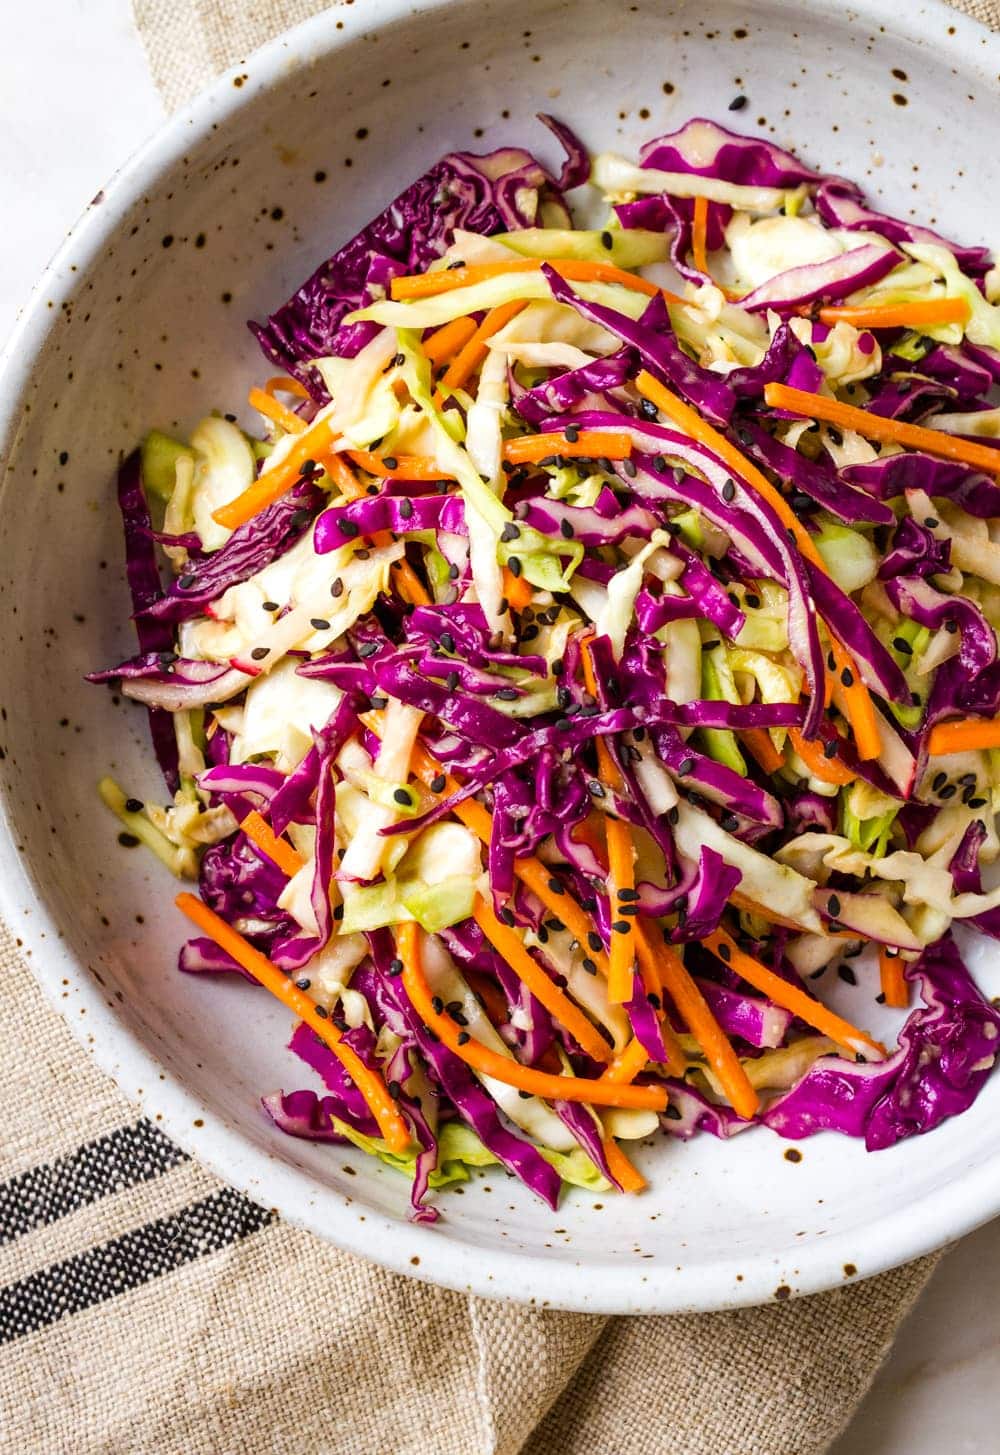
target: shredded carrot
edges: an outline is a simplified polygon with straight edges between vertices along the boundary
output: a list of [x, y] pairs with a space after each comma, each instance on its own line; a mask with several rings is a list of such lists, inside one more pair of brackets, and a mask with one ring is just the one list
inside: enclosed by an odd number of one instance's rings
[[769, 998], [836, 1042], [853, 1058], [863, 1047], [878, 1053], [883, 1059], [887, 1054], [885, 1047], [796, 986], [787, 981], [741, 949], [726, 931], [718, 929], [702, 941], [703, 945], [751, 985]]
[[291, 376], [273, 376], [266, 381], [264, 388], [266, 393], [273, 396], [277, 392], [287, 393], [303, 400], [310, 398], [309, 392], [301, 382]]
[[365, 490], [354, 474], [345, 456], [341, 452], [331, 451], [324, 457], [324, 467], [341, 494], [350, 500], [359, 499], [365, 494]]
[[[683, 429], [697, 442], [708, 448], [764, 498], [791, 532], [801, 554], [819, 569], [826, 570], [821, 554], [809, 534], [783, 496], [759, 470], [723, 435], [702, 419], [700, 415], [644, 369], [638, 376], [637, 385], [639, 392]], [[877, 758], [882, 750], [877, 717], [869, 694], [852, 659], [837, 640], [832, 645], [837, 673], [843, 682], [845, 670], [852, 686], [839, 688], [855, 736], [857, 751], [862, 760]], [[765, 399], [772, 386], [765, 387]]]
[[288, 433], [302, 434], [307, 428], [307, 422], [261, 388], [252, 388], [248, 395], [248, 402], [250, 406], [276, 423]]
[[716, 1074], [731, 1105], [740, 1116], [751, 1119], [759, 1108], [759, 1099], [736, 1053], [676, 950], [664, 943], [655, 943], [641, 924], [636, 931], [637, 946], [641, 962], [649, 963], [656, 971], [662, 987], [672, 999], [679, 1015], [702, 1050], [708, 1064]]
[[176, 898], [176, 904], [199, 928], [310, 1028], [336, 1056], [357, 1087], [376, 1120], [383, 1138], [394, 1152], [404, 1153], [411, 1144], [410, 1133], [382, 1078], [362, 1061], [352, 1047], [342, 1040], [341, 1033], [328, 1018], [319, 1014], [315, 1003], [266, 957], [194, 895], [183, 891]]
[[435, 460], [417, 456], [381, 456], [369, 451], [351, 450], [346, 452], [353, 463], [375, 476], [405, 481], [437, 481], [450, 478], [447, 471], [442, 470]]
[[708, 206], [708, 199], [702, 195], [694, 198], [692, 237], [692, 258], [696, 269], [705, 277], [709, 277], [706, 240], [707, 236]]
[[612, 1136], [605, 1135], [601, 1142], [608, 1169], [614, 1179], [625, 1193], [638, 1193], [647, 1186], [646, 1180], [634, 1165]]
[[788, 728], [788, 735], [794, 749], [813, 777], [830, 784], [845, 785], [853, 783], [857, 776], [836, 757], [827, 758], [821, 746], [817, 742], [805, 739], [800, 731], [794, 728]]
[[899, 954], [892, 955], [885, 946], [879, 948], [879, 963], [881, 990], [887, 1006], [904, 1009], [908, 1007], [910, 1002], [909, 985], [904, 976], [904, 962]]
[[941, 723], [933, 727], [928, 737], [927, 751], [932, 757], [967, 751], [985, 750], [1000, 747], [1000, 719], [969, 718]]
[[525, 579], [523, 575], [517, 576], [505, 565], [502, 569], [502, 574], [504, 595], [510, 607], [518, 613], [522, 612], [534, 601], [534, 592], [530, 583]]
[[610, 1047], [587, 1017], [551, 979], [529, 953], [518, 933], [501, 922], [484, 899], [478, 898], [473, 912], [474, 918], [487, 939], [554, 1019], [570, 1033], [582, 1049], [594, 1060], [605, 1062], [612, 1056]]
[[[412, 605], [429, 604], [430, 596], [404, 556], [392, 563], [391, 569], [396, 577], [395, 584], [401, 598]], [[325, 468], [342, 494], [349, 499], [359, 499], [366, 493], [341, 453], [331, 451], [325, 458]], [[371, 536], [373, 544], [380, 547], [391, 544], [393, 535], [387, 531], [378, 531]]]
[[592, 1105], [632, 1107], [664, 1112], [667, 1102], [666, 1092], [662, 1088], [626, 1085], [574, 1076], [555, 1075], [524, 1066], [515, 1060], [483, 1045], [463, 1030], [449, 1014], [435, 1011], [430, 990], [423, 970], [419, 926], [411, 922], [397, 926], [397, 945], [403, 964], [403, 985], [416, 1013], [450, 1051], [479, 1073], [546, 1099], [577, 1101]]
[[819, 309], [819, 318], [824, 324], [833, 325], [842, 321], [860, 328], [917, 328], [956, 323], [964, 325], [970, 317], [970, 308], [966, 298], [936, 298], [905, 303], [887, 304], [826, 306]]
[[740, 737], [750, 753], [765, 772], [770, 774], [777, 771], [784, 765], [784, 759], [775, 747], [768, 730], [760, 728], [742, 730]]
[[627, 902], [634, 892], [634, 844], [630, 828], [624, 821], [609, 817], [606, 826], [609, 866], [609, 892], [612, 916], [609, 961], [608, 998], [612, 1004], [623, 1004], [632, 998], [633, 989], [635, 902]]
[[649, 1057], [645, 1048], [637, 1038], [633, 1038], [602, 1074], [602, 1079], [618, 1083], [627, 1084], [633, 1081], [638, 1074], [643, 1071], [649, 1062]]
[[227, 528], [234, 529], [252, 518], [286, 493], [300, 476], [303, 468], [310, 461], [315, 462], [326, 454], [335, 437], [329, 417], [324, 417], [314, 423], [302, 434], [278, 465], [262, 474], [240, 495], [213, 512], [213, 520]]
[[580, 430], [572, 440], [565, 434], [537, 434], [508, 439], [503, 446], [503, 458], [512, 464], [535, 463], [550, 457], [624, 459], [631, 455], [633, 446], [632, 434], [620, 431]]
[[895, 420], [829, 398], [781, 384], [772, 383], [765, 386], [764, 394], [767, 405], [788, 410], [803, 416], [830, 423], [840, 428], [853, 430], [868, 439], [899, 444], [904, 447], [964, 463], [991, 474], [1000, 474], [1000, 449], [967, 441], [940, 431]]
[[486, 356], [488, 339], [498, 332], [527, 305], [519, 301], [499, 306], [489, 311], [469, 339], [452, 360], [441, 379], [434, 397], [435, 404], [441, 405], [446, 394], [463, 386], [482, 363]]
[[440, 367], [450, 360], [468, 343], [478, 327], [472, 317], [464, 316], [450, 321], [436, 330], [423, 340], [421, 346], [423, 352], [433, 367]]
[[[855, 735], [855, 748], [860, 759], [865, 762], [878, 758], [883, 750], [877, 715], [869, 691], [861, 678], [854, 660], [838, 640], [831, 637], [830, 647], [833, 654], [837, 676], [833, 684], [833, 695], [850, 723]], [[827, 677], [827, 689], [831, 685]]]
[[303, 867], [305, 862], [299, 854], [287, 841], [276, 835], [259, 813], [255, 810], [246, 815], [240, 825], [242, 832], [269, 858], [291, 879]]
[[[632, 998], [633, 972], [636, 958], [635, 937], [635, 904], [627, 902], [634, 891], [634, 844], [630, 827], [623, 821], [608, 815], [605, 822], [608, 857], [608, 893], [612, 924], [609, 954], [608, 997], [611, 1004], [623, 1004]], [[621, 774], [606, 742], [600, 736], [596, 741], [599, 778], [614, 792], [621, 792], [623, 786]], [[591, 649], [593, 637], [590, 633], [581, 641], [581, 658], [586, 689], [596, 699], [597, 687]]]
[[392, 280], [390, 291], [392, 299], [398, 301], [426, 298], [488, 281], [496, 277], [540, 271], [545, 260], [564, 279], [571, 282], [600, 282], [618, 284], [649, 296], [660, 294], [670, 303], [680, 303], [685, 300], [643, 278], [607, 262], [592, 262], [570, 259], [549, 260], [512, 258], [510, 262], [502, 261], [397, 277]]

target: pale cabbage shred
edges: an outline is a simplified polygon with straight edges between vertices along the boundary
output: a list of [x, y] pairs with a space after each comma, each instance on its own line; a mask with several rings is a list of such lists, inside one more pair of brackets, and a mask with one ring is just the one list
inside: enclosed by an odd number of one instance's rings
[[[508, 366], [576, 368], [618, 346], [616, 338], [552, 299], [542, 275], [520, 273], [411, 303], [375, 302], [351, 316], [384, 325], [357, 358], [316, 361], [333, 401], [326, 409], [346, 448], [388, 447], [433, 456], [465, 496], [472, 568], [475, 592], [493, 629], [509, 634], [510, 620], [501, 607], [499, 530], [511, 514], [502, 503], [501, 448], [509, 415]], [[319, 558], [309, 532], [287, 553], [216, 602], [212, 615], [181, 627], [181, 651], [210, 661], [248, 660], [255, 646], [271, 647], [265, 669], [250, 682], [242, 708], [220, 708], [216, 715], [233, 733], [233, 762], [264, 759], [289, 773], [340, 700], [338, 688], [299, 676], [287, 651], [326, 651], [373, 605], [402, 546], [379, 548], [358, 562], [355, 542]], [[345, 910], [338, 932], [309, 964], [311, 995], [329, 1010], [340, 1000], [349, 1026], [370, 1023], [366, 1002], [348, 984], [367, 946], [357, 929], [413, 917], [406, 888], [462, 884], [466, 917], [477, 894], [489, 892], [477, 839], [457, 823], [439, 824], [414, 836], [379, 836], [400, 815], [383, 789], [401, 786], [422, 714], [391, 700], [379, 725], [383, 743], [374, 763], [356, 742], [338, 757], [337, 842], [343, 853], [336, 879]], [[743, 893], [799, 927], [788, 956], [804, 975], [833, 960], [844, 944], [826, 933], [813, 894], [834, 870], [865, 876], [926, 943], [951, 923], [1000, 904], [1000, 892], [955, 895], [947, 864], [975, 813], [962, 807], [945, 809], [914, 852], [865, 853], [840, 835], [804, 835], [770, 858], [724, 832], [708, 814], [680, 799], [667, 772], [640, 749], [636, 772], [651, 800], [676, 813], [676, 848], [690, 862], [706, 844], [741, 872]], [[792, 268], [826, 260], [873, 238], [820, 227], [815, 216], [800, 214], [805, 190], [740, 187], [697, 176], [662, 174], [608, 155], [595, 158], [593, 178], [612, 202], [663, 190], [730, 204], [734, 209], [714, 277], [747, 291]], [[212, 416], [191, 435], [194, 456], [180, 459], [165, 529], [197, 529], [207, 549], [217, 549], [230, 534], [210, 518], [217, 507], [246, 488], [255, 475], [253, 452], [236, 426]], [[762, 580], [753, 584], [760, 606], [743, 605], [748, 625], [721, 659], [739, 700], [783, 701], [800, 691], [802, 671], [788, 653], [784, 588]], [[516, 300], [528, 305], [491, 339], [476, 394], [461, 393], [468, 425], [437, 409], [415, 331]], [[760, 362], [780, 319], [743, 313], [715, 284], [689, 285], [670, 313], [678, 336], [717, 373]], [[498, 261], [513, 251], [528, 257], [599, 257], [632, 268], [663, 262], [664, 239], [612, 227], [610, 253], [603, 233], [553, 233], [537, 228], [491, 240], [460, 232], [440, 263]], [[989, 280], [985, 299], [943, 248], [909, 244], [898, 267], [853, 302], [963, 295], [973, 312], [966, 334], [973, 341], [1000, 348], [1000, 287]], [[155, 848], [176, 872], [194, 875], [194, 848], [227, 836], [234, 824], [228, 809], [206, 811], [191, 783], [203, 762], [185, 712], [177, 716], [185, 781], [173, 808], [149, 812]], [[606, 588], [568, 573], [560, 582], [620, 653], [644, 570], [656, 571], [666, 593], [679, 593], [668, 537], [656, 531]], [[812, 351], [829, 387], [856, 386], [882, 369], [875, 339], [840, 321], [818, 341], [808, 320], [793, 318], [789, 326]], [[608, 1002], [603, 982], [581, 969], [582, 950], [567, 932], [551, 932], [543, 950], [574, 996], [621, 1051], [631, 1034], [625, 1010]], [[938, 536], [951, 539], [954, 570], [1000, 587], [1000, 551], [987, 526], [953, 507], [934, 506]], [[555, 1154], [579, 1151], [571, 1134], [545, 1103], [485, 1076], [480, 1079], [511, 1121]], [[838, 584], [853, 593], [872, 584], [878, 562], [867, 536], [829, 520], [817, 543]], [[427, 941], [427, 979], [444, 1000], [460, 1000], [473, 1038], [501, 1054], [511, 1056], [438, 938]], [[701, 694], [701, 635], [695, 621], [662, 627], [670, 696], [683, 703]], [[748, 1062], [755, 1086], [787, 1087], [833, 1044], [813, 1036]], [[312, 834], [293, 824], [290, 833], [305, 862], [280, 901], [305, 932], [314, 932]], [[552, 496], [592, 505], [602, 481], [569, 465], [550, 469]], [[638, 318], [646, 297], [607, 284], [575, 284], [582, 295]], [[878, 457], [870, 443], [848, 432], [838, 438], [822, 427], [821, 440], [838, 466]], [[656, 1126], [652, 1113], [602, 1111], [604, 1130], [618, 1137], [644, 1136]], [[532, 647], [553, 660], [580, 619], [565, 610]], [[939, 418], [935, 426], [959, 433], [997, 433], [996, 412]], [[858, 820], [892, 813], [900, 802], [871, 792], [852, 798]], [[721, 1098], [723, 1090], [689, 1038], [681, 1038], [705, 1089]], [[950, 638], [941, 633], [921, 661], [925, 673], [944, 660]], [[272, 429], [275, 443], [264, 472], [281, 461], [294, 440]], [[133, 822], [114, 784], [101, 792], [125, 823]], [[787, 425], [783, 439], [794, 448], [811, 430], [807, 421]], [[924, 332], [943, 342], [959, 342], [962, 330], [948, 324]], [[292, 609], [277, 625], [262, 605], [269, 600]], [[1000, 845], [991, 827], [981, 858], [996, 860]], [[911, 491], [913, 514], [931, 514], [928, 498]], [[336, 575], [346, 588], [334, 607], [328, 587]], [[639, 831], [639, 870], [652, 841]], [[838, 792], [822, 781], [810, 781], [816, 793]], [[187, 553], [168, 552], [179, 572]], [[321, 615], [330, 628], [317, 631], [310, 622]]]

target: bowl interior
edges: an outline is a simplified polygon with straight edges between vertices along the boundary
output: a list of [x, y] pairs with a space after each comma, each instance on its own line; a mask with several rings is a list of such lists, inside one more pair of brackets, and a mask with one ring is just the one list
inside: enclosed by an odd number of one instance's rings
[[[482, 1176], [443, 1202], [446, 1218], [433, 1230], [406, 1225], [406, 1183], [356, 1153], [282, 1139], [257, 1107], [261, 1092], [314, 1083], [285, 1049], [287, 1015], [249, 986], [182, 977], [173, 966], [186, 926], [172, 906], [173, 880], [140, 850], [123, 849], [94, 789], [106, 771], [139, 797], [161, 793], [141, 711], [83, 683], [83, 673], [133, 650], [112, 481], [116, 461], [150, 425], [182, 430], [211, 408], [240, 412], [249, 385], [268, 374], [244, 322], [274, 309], [318, 262], [445, 150], [522, 142], [554, 161], [552, 141], [532, 117], [547, 109], [575, 126], [590, 146], [627, 152], [699, 112], [795, 147], [813, 164], [857, 178], [889, 208], [973, 241], [1000, 234], [1000, 165], [985, 141], [995, 129], [996, 50], [950, 11], [911, 9], [908, 39], [884, 12], [769, 3], [688, 5], [646, 0], [610, 11], [596, 0], [479, 0], [409, 11], [392, 0], [369, 0], [362, 17], [339, 7], [228, 77], [107, 191], [49, 274], [7, 368], [5, 401], [20, 398], [0, 505], [0, 769], [10, 844], [3, 854], [6, 904], [44, 982], [64, 1010], [124, 1088], [192, 1149], [261, 1199], [345, 1246], [445, 1282], [570, 1307], [616, 1310], [720, 1306], [830, 1285], [917, 1253], [997, 1210], [1000, 1193], [985, 1188], [1000, 1147], [1000, 1078], [991, 1083], [973, 1111], [928, 1138], [870, 1158], [856, 1144], [825, 1135], [807, 1143], [797, 1164], [774, 1135], [754, 1131], [730, 1144], [658, 1142], [639, 1154], [652, 1188], [634, 1200], [573, 1193], [553, 1215], [503, 1175]], [[974, 964], [986, 979], [994, 972], [988, 949], [977, 947]]]

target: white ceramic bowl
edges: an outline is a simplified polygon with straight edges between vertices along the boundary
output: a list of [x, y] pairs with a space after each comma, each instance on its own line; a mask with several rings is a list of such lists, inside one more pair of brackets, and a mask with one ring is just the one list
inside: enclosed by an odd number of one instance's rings
[[[938, 223], [964, 240], [1000, 239], [1000, 172], [995, 145], [1000, 43], [944, 7], [869, 0], [849, 10], [817, 0], [622, 4], [582, 0], [371, 0], [319, 16], [227, 75], [165, 129], [97, 198], [44, 278], [6, 356], [0, 387], [0, 437], [10, 465], [0, 498], [0, 779], [7, 832], [0, 848], [0, 890], [5, 917], [29, 947], [38, 979], [78, 1035], [126, 1093], [192, 1153], [255, 1198], [345, 1248], [449, 1286], [561, 1307], [609, 1312], [711, 1309], [826, 1288], [931, 1250], [1000, 1211], [1000, 1075], [967, 1116], [878, 1156], [828, 1134], [804, 1143], [801, 1163], [785, 1161], [786, 1142], [757, 1130], [726, 1146], [705, 1137], [686, 1147], [661, 1140], [641, 1156], [652, 1187], [639, 1199], [570, 1195], [555, 1215], [501, 1174], [440, 1199], [446, 1216], [435, 1228], [408, 1225], [406, 1182], [356, 1153], [283, 1139], [258, 1109], [260, 1092], [310, 1081], [287, 1051], [288, 1015], [248, 986], [185, 978], [173, 966], [186, 926], [172, 906], [173, 881], [146, 855], [118, 847], [115, 823], [96, 802], [95, 780], [109, 770], [134, 792], [158, 792], [142, 713], [83, 683], [83, 673], [132, 650], [112, 477], [116, 462], [150, 424], [176, 430], [212, 407], [235, 408], [266, 370], [244, 323], [276, 306], [341, 241], [446, 149], [513, 141], [553, 152], [533, 113], [546, 108], [575, 126], [589, 145], [626, 150], [700, 112], [731, 123], [728, 101], [745, 93], [740, 127], [800, 148], [809, 161], [859, 179], [890, 208]], [[980, 946], [974, 966], [988, 976], [990, 954]]]

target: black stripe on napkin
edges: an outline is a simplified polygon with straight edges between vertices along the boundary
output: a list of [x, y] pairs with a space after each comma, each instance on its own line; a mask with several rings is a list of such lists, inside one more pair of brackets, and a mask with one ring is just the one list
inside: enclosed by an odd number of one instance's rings
[[0, 1290], [0, 1344], [14, 1340], [140, 1286], [197, 1259], [242, 1240], [272, 1222], [274, 1213], [257, 1205], [232, 1188], [224, 1188], [173, 1216], [152, 1222], [41, 1271]]
[[36, 1166], [0, 1185], [0, 1246], [63, 1217], [106, 1196], [149, 1181], [188, 1160], [187, 1155], [174, 1145], [153, 1123], [143, 1118], [134, 1125], [118, 1128], [82, 1146], [62, 1159]]

